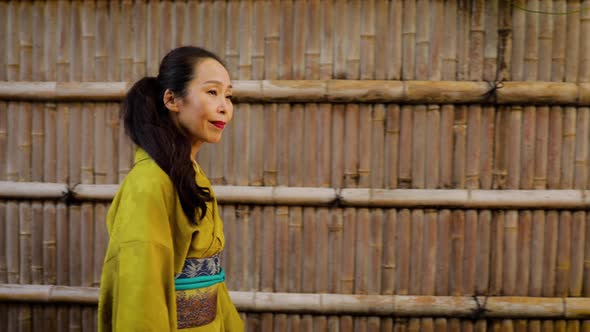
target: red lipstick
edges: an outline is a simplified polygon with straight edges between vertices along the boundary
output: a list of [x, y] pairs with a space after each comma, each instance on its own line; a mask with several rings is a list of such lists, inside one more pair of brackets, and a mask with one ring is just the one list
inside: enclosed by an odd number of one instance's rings
[[214, 125], [216, 127], [220, 129], [224, 129], [224, 128], [226, 124], [225, 122], [221, 121], [210, 121], [210, 123]]

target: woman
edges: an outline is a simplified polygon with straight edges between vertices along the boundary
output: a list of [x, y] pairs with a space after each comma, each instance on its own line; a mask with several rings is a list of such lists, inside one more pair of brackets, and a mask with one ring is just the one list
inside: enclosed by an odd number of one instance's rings
[[194, 159], [203, 144], [220, 142], [224, 127], [232, 120], [233, 106], [231, 101], [232, 87], [228, 72], [215, 54], [197, 47], [181, 47], [172, 51], [163, 58], [157, 77], [146, 77], [138, 81], [130, 90], [123, 101], [122, 116], [127, 134], [136, 145], [135, 160], [133, 167], [121, 185], [108, 212], [107, 223], [110, 239], [103, 267], [99, 305], [99, 331], [243, 331], [243, 323], [229, 297], [218, 256], [224, 245], [223, 226], [211, 184]]

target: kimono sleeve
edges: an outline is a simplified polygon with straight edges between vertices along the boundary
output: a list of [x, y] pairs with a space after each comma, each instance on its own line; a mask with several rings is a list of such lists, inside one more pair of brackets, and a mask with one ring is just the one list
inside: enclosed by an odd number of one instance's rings
[[113, 320], [112, 325], [114, 331], [166, 331], [175, 329], [176, 322], [174, 300], [174, 283], [166, 273], [172, 270], [172, 255], [171, 250], [156, 243], [140, 242], [133, 242], [123, 245], [120, 249], [117, 262], [118, 266], [116, 279], [115, 300], [113, 304]]
[[112, 325], [114, 331], [167, 331], [176, 329], [176, 312], [174, 282], [174, 261], [172, 237], [170, 226], [170, 214], [166, 198], [170, 195], [170, 188], [155, 179], [148, 179], [148, 181], [129, 185], [113, 216], [113, 240], [118, 243], [118, 252], [115, 256], [113, 282]]

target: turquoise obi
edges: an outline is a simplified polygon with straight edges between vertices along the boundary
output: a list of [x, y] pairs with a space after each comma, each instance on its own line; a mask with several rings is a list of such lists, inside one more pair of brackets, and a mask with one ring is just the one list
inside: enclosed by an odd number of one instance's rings
[[221, 267], [219, 254], [206, 258], [190, 258], [186, 259], [181, 273], [177, 274], [175, 277], [175, 289], [178, 291], [195, 289], [207, 287], [225, 281], [225, 273]]

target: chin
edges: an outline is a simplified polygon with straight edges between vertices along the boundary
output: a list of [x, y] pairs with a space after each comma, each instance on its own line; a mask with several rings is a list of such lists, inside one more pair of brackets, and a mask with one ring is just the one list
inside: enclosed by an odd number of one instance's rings
[[222, 137], [220, 136], [216, 137], [213, 137], [206, 141], [209, 142], [207, 143], [214, 144], [220, 142]]

